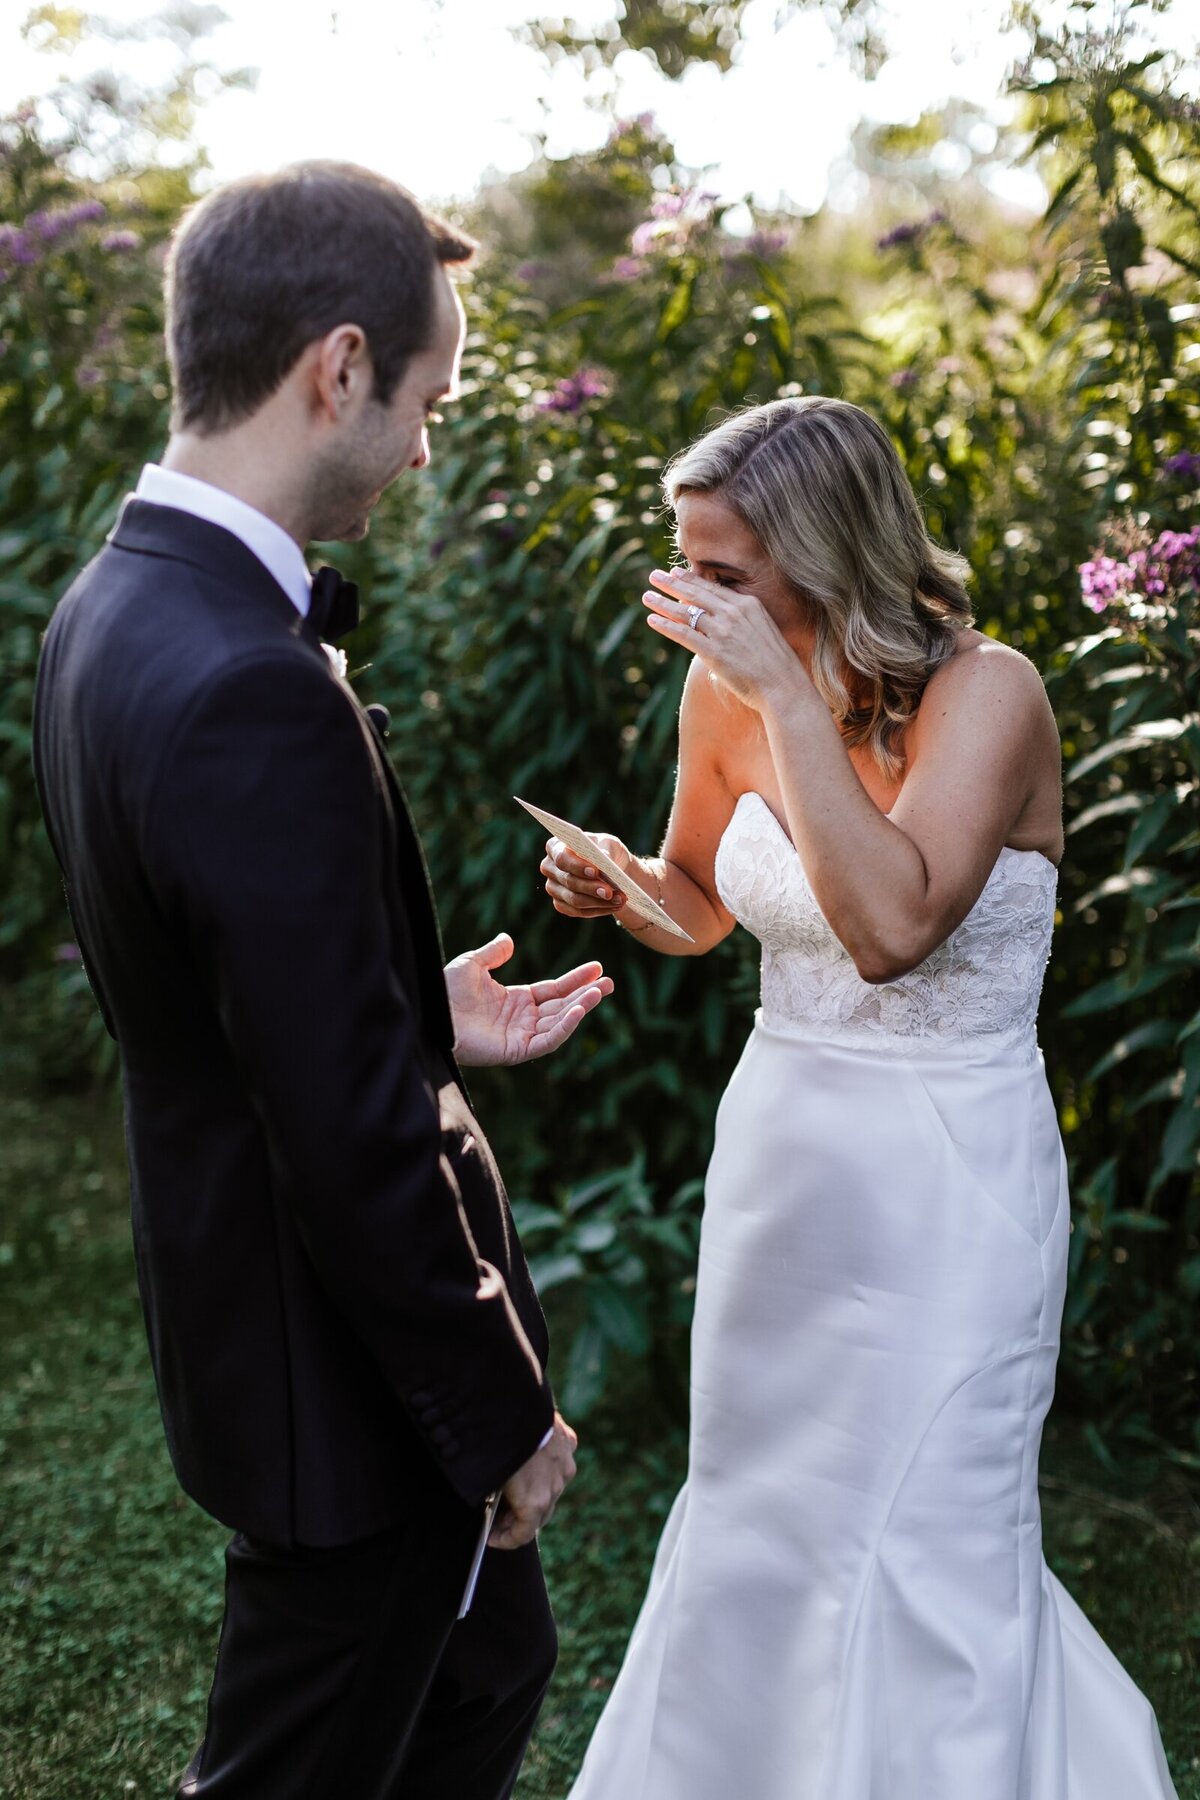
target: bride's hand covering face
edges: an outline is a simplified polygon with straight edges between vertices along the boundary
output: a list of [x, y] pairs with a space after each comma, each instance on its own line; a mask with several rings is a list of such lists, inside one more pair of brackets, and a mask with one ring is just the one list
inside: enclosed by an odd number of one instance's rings
[[717, 495], [684, 493], [676, 503], [678, 541], [690, 567], [651, 573], [651, 589], [642, 595], [651, 628], [695, 655], [744, 703], [757, 711], [777, 695], [811, 686], [801, 655], [807, 640], [804, 609], [744, 523]]

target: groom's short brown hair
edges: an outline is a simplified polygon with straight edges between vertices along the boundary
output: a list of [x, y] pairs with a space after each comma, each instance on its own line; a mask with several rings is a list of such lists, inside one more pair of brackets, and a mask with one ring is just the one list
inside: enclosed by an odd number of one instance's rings
[[399, 185], [357, 165], [316, 160], [291, 166], [274, 174], [243, 178], [213, 192], [188, 212], [174, 237], [166, 268], [167, 339], [174, 389], [173, 428], [211, 434], [247, 418], [274, 393], [307, 346], [341, 324], [357, 324], [367, 337], [377, 399], [388, 403], [411, 357], [429, 347], [434, 326], [434, 272], [440, 265], [467, 262], [476, 247], [474, 241], [422, 207]]

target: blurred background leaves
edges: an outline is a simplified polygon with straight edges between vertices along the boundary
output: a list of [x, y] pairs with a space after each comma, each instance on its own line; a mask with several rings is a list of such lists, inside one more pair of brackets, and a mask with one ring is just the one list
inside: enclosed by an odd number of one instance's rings
[[[979, 625], [1030, 654], [1051, 687], [1067, 760], [1068, 842], [1040, 1030], [1071, 1165], [1076, 1223], [1061, 1388], [1087, 1418], [1095, 1454], [1116, 1464], [1156, 1457], [1200, 1468], [1196, 1374], [1200, 1334], [1200, 1056], [1197, 616], [1194, 586], [1160, 608], [1086, 607], [1080, 565], [1193, 524], [1200, 481], [1198, 114], [1171, 59], [1139, 50], [1135, 7], [1075, 9], [1073, 26], [1050, 31], [1025, 12], [1028, 56], [1012, 73], [1015, 119], [998, 141], [968, 108], [949, 105], [912, 126], [864, 129], [855, 145], [866, 194], [854, 215], [733, 212], [708, 192], [649, 115], [614, 119], [602, 148], [487, 182], [462, 214], [486, 249], [465, 291], [470, 326], [462, 398], [438, 433], [429, 472], [387, 496], [366, 544], [326, 548], [365, 588], [368, 618], [348, 649], [358, 691], [392, 709], [392, 750], [425, 840], [451, 952], [511, 929], [522, 979], [600, 954], [619, 992], [562, 1058], [472, 1083], [560, 1332], [559, 1377], [577, 1417], [642, 1367], [665, 1414], [680, 1415], [703, 1173], [717, 1100], [749, 1027], [757, 984], [755, 945], [739, 933], [704, 963], [651, 957], [610, 926], [571, 927], [549, 909], [537, 871], [543, 838], [510, 799], [515, 792], [648, 851], [657, 848], [670, 804], [682, 662], [640, 628], [644, 574], [673, 554], [658, 481], [665, 458], [733, 407], [787, 393], [838, 393], [875, 411], [894, 436], [937, 535], [972, 558]], [[55, 136], [29, 108], [0, 124], [0, 1011], [2, 1077], [34, 1095], [112, 1081], [112, 1060], [72, 947], [29, 776], [30, 707], [39, 635], [72, 572], [99, 547], [141, 462], [162, 449], [167, 405], [159, 295], [163, 246], [178, 212], [204, 184], [203, 160], [187, 147], [198, 94], [216, 77], [199, 52], [208, 8], [175, 15], [181, 71], [162, 93], [103, 83], [64, 99]], [[631, 5], [600, 35], [533, 21], [530, 41], [603, 70], [616, 44], [652, 55], [664, 73], [736, 58], [742, 6]], [[1050, 200], [1039, 219], [996, 201], [983, 178], [990, 159], [1025, 156], [1042, 172]], [[870, 7], [835, 9], [868, 68], [887, 54]], [[75, 15], [42, 6], [30, 30], [83, 29]]]

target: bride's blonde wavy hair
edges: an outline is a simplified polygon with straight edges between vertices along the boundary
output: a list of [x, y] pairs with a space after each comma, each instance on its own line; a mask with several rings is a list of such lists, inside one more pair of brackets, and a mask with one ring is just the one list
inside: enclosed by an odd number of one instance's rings
[[838, 724], [848, 747], [866, 746], [882, 771], [893, 780], [903, 769], [900, 741], [936, 667], [953, 654], [958, 630], [972, 622], [966, 558], [935, 545], [893, 444], [881, 426], [859, 407], [838, 399], [815, 396], [783, 399], [748, 408], [722, 422], [669, 462], [662, 481], [672, 509], [685, 493], [717, 495], [747, 526], [805, 610], [815, 632], [811, 677]]

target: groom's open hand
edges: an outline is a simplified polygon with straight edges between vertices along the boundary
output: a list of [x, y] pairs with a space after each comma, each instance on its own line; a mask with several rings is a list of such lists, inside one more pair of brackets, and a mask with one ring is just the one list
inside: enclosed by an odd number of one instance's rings
[[446, 965], [445, 976], [454, 1025], [456, 1058], [462, 1066], [516, 1065], [560, 1049], [582, 1021], [614, 989], [612, 980], [604, 976], [600, 962], [586, 963], [555, 979], [524, 986], [505, 987], [493, 978], [492, 971], [506, 963], [514, 953], [513, 939], [505, 932], [481, 948], [459, 956]]
[[488, 1542], [491, 1547], [512, 1550], [531, 1542], [550, 1517], [563, 1491], [576, 1472], [574, 1453], [578, 1444], [577, 1434], [556, 1411], [552, 1433], [543, 1447], [511, 1477], [504, 1487], [502, 1504]]

